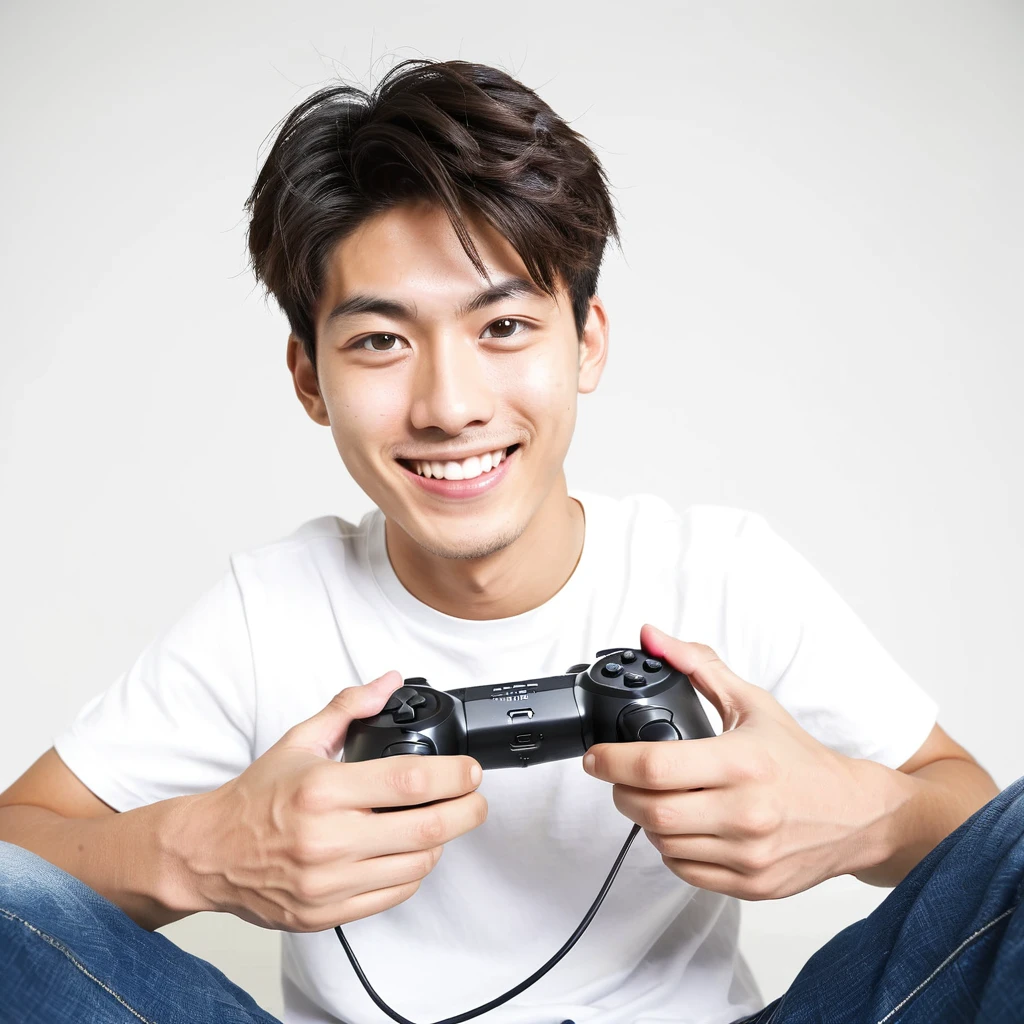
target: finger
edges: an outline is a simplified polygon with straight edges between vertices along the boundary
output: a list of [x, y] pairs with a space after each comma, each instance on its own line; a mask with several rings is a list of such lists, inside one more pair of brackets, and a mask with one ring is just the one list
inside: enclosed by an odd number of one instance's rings
[[328, 759], [335, 759], [342, 748], [348, 727], [354, 719], [370, 717], [381, 712], [391, 694], [402, 685], [403, 681], [399, 672], [391, 670], [368, 683], [347, 687], [336, 694], [326, 706], [314, 715], [289, 729], [278, 741], [277, 745], [308, 750]]
[[420, 881], [432, 870], [440, 858], [443, 847], [439, 846], [430, 849], [389, 854], [373, 857], [355, 863], [338, 861], [306, 869], [292, 885], [292, 890], [289, 894], [296, 907], [308, 909], [334, 907], [359, 894]]
[[475, 790], [482, 780], [482, 769], [475, 759], [467, 755], [443, 755], [427, 756], [410, 754], [336, 765], [337, 771], [332, 772], [332, 781], [337, 778], [337, 801], [335, 806], [357, 808], [405, 807], [462, 796]]
[[617, 785], [613, 788], [613, 802], [620, 813], [646, 830], [663, 835], [700, 835], [731, 836], [733, 832], [730, 822], [730, 815], [733, 802], [724, 790], [683, 791], [671, 793], [656, 792]]
[[375, 814], [371, 811], [365, 812], [364, 827], [353, 829], [350, 818], [348, 821], [349, 832], [345, 844], [350, 856], [360, 860], [395, 853], [430, 849], [449, 842], [479, 826], [487, 817], [487, 803], [481, 794], [475, 792], [422, 807], [412, 807], [386, 814]]
[[697, 861], [683, 860], [663, 857], [663, 862], [677, 877], [697, 887], [745, 900], [762, 900], [779, 898], [800, 890], [788, 885], [784, 877], [780, 878], [771, 870], [747, 874], [733, 870], [723, 865]]
[[654, 790], [694, 789], [725, 786], [740, 776], [736, 766], [742, 758], [744, 742], [740, 734], [724, 733], [719, 736], [680, 741], [609, 743], [596, 744], [589, 748], [584, 759], [584, 768], [590, 774], [607, 782]]
[[703, 644], [679, 640], [650, 624], [645, 624], [641, 630], [641, 644], [644, 649], [664, 660], [688, 676], [692, 684], [715, 706], [723, 720], [723, 730], [733, 729], [743, 716], [755, 710], [764, 691], [740, 678], [722, 661], [713, 649]]
[[665, 857], [671, 859], [719, 865], [743, 875], [755, 875], [773, 866], [779, 860], [762, 844], [734, 840], [715, 835], [665, 835], [645, 830], [648, 841]]
[[[359, 893], [339, 903], [325, 905], [322, 909], [306, 911], [300, 914], [293, 912], [290, 917], [299, 919], [273, 925], [275, 929], [292, 932], [318, 932], [377, 914], [398, 905], [414, 895], [420, 884], [420, 879], [385, 888]], [[277, 906], [270, 902], [270, 907], [276, 912]], [[268, 920], [274, 919], [270, 914], [264, 913]]]

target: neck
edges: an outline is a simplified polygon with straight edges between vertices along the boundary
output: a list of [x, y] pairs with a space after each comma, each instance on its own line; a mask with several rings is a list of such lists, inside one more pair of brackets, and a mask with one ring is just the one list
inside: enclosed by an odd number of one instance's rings
[[511, 544], [497, 552], [475, 559], [443, 558], [426, 551], [389, 520], [385, 524], [387, 552], [395, 573], [405, 588], [419, 600], [439, 611], [458, 618], [479, 620], [509, 617], [538, 607], [558, 592], [571, 576], [582, 552], [585, 526], [582, 505], [568, 495], [563, 474], [520, 536]]

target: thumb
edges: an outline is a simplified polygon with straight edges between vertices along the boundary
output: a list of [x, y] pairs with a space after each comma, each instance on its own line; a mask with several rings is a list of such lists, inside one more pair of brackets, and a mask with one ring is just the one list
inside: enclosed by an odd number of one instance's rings
[[305, 750], [329, 759], [335, 759], [342, 747], [350, 723], [355, 719], [367, 718], [377, 714], [383, 709], [392, 693], [402, 685], [403, 679], [399, 671], [392, 670], [366, 684], [347, 687], [336, 694], [324, 708], [313, 716], [289, 729], [279, 741], [280, 746]]
[[645, 624], [641, 630], [641, 647], [653, 655], [666, 661], [674, 668], [686, 674], [696, 689], [711, 702], [722, 718], [724, 732], [734, 728], [743, 720], [749, 719], [759, 704], [759, 696], [765, 692], [734, 674], [718, 656], [715, 651], [706, 645], [677, 639], [650, 624]]

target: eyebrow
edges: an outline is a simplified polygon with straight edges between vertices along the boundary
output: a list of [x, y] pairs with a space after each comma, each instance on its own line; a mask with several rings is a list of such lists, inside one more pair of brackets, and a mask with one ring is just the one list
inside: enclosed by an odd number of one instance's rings
[[[341, 319], [361, 314], [376, 314], [398, 320], [415, 321], [418, 315], [415, 304], [409, 305], [395, 299], [363, 294], [356, 294], [342, 301], [331, 310], [325, 321], [326, 327]], [[462, 318], [475, 311], [501, 300], [523, 294], [546, 298], [546, 293], [530, 280], [522, 277], [509, 277], [478, 293], [456, 310], [456, 318]]]

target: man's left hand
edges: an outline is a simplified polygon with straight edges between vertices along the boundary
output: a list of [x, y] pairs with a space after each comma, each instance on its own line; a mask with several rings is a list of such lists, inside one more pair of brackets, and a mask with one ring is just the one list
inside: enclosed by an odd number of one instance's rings
[[641, 827], [673, 873], [695, 886], [746, 899], [773, 899], [799, 892], [833, 876], [854, 871], [872, 863], [868, 827], [883, 814], [880, 797], [865, 783], [859, 766], [867, 764], [834, 752], [806, 732], [768, 692], [739, 678], [705, 645], [677, 640], [647, 624], [641, 632], [641, 646], [688, 676], [695, 688], [713, 704], [723, 719], [723, 735], [682, 741], [594, 744], [584, 759], [584, 768], [594, 776], [612, 784], [615, 807]]

